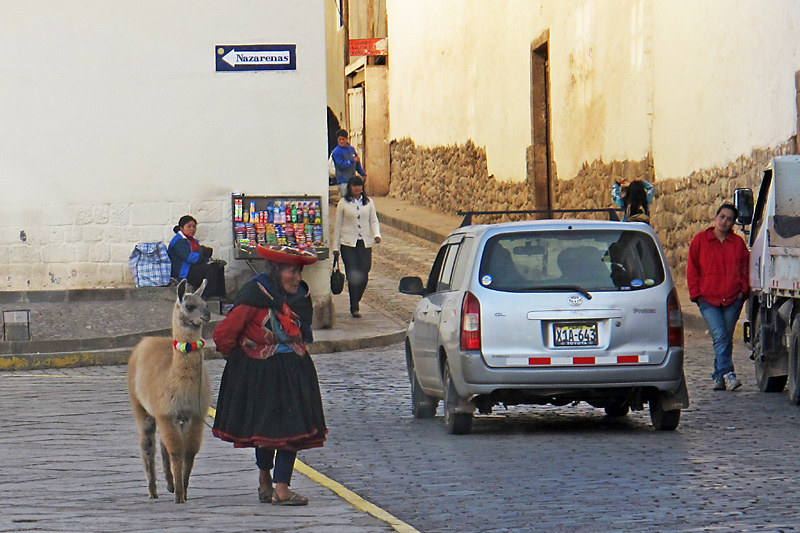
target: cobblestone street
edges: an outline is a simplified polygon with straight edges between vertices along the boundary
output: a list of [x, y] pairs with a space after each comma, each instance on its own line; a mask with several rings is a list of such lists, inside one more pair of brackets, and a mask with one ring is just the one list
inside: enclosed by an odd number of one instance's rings
[[322, 451], [308, 458], [311, 465], [422, 531], [607, 531], [611, 530], [666, 531], [796, 531], [800, 522], [795, 479], [798, 471], [794, 442], [800, 439], [798, 412], [783, 394], [762, 394], [756, 388], [749, 353], [739, 342], [735, 354], [738, 373], [746, 385], [736, 392], [710, 390], [711, 342], [704, 334], [687, 332], [687, 377], [692, 403], [676, 432], [657, 432], [651, 427], [648, 410], [633, 412], [623, 419], [611, 419], [589, 406], [498, 408], [492, 416], [476, 416], [472, 436], [446, 435], [441, 410], [433, 421], [412, 418], [402, 347], [319, 356], [318, 364], [331, 432], [330, 441]]

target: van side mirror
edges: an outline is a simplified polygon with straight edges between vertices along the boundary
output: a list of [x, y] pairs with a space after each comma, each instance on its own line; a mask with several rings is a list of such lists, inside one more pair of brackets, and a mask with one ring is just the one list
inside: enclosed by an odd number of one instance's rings
[[752, 190], [748, 188], [739, 188], [734, 191], [734, 204], [738, 210], [738, 214], [736, 222], [742, 226], [751, 224], [753, 216], [753, 209], [754, 203]]
[[399, 292], [406, 294], [424, 296], [425, 292], [424, 286], [421, 277], [411, 276], [401, 278], [398, 288]]

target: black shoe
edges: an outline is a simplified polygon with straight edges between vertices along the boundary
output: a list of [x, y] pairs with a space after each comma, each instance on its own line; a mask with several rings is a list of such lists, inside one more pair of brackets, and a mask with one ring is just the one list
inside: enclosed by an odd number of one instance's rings
[[361, 318], [361, 314], [357, 311], [351, 311], [351, 314], [353, 318]]

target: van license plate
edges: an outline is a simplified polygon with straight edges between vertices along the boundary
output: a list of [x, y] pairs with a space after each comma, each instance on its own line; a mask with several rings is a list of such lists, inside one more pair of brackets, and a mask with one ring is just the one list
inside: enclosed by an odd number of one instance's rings
[[596, 322], [585, 323], [553, 324], [554, 342], [554, 346], [598, 346], [597, 326]]

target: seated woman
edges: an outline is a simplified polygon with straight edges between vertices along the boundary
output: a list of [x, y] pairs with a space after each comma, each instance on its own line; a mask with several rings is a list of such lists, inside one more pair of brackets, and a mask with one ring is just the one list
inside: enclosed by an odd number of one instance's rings
[[193, 287], [198, 288], [205, 279], [207, 284], [203, 294], [204, 299], [226, 299], [224, 271], [225, 261], [210, 259], [214, 249], [202, 245], [194, 238], [197, 228], [197, 220], [190, 215], [183, 215], [173, 230], [175, 234], [168, 247], [168, 252], [172, 265], [172, 277], [177, 280], [186, 279]]

